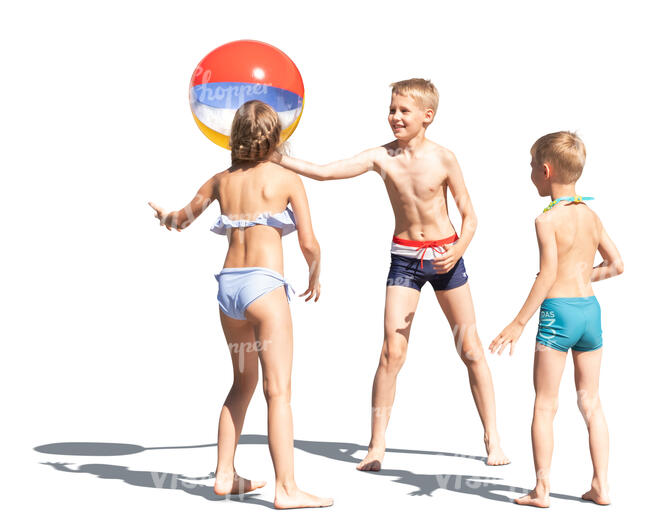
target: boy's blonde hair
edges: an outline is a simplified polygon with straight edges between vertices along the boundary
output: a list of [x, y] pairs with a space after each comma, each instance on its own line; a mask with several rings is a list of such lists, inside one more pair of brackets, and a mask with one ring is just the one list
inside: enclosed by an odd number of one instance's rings
[[391, 83], [392, 94], [397, 94], [405, 96], [411, 96], [419, 107], [432, 109], [435, 115], [438, 105], [439, 99], [439, 95], [437, 90], [433, 83], [429, 80], [418, 78], [414, 78]]
[[556, 174], [558, 183], [569, 184], [577, 181], [581, 175], [585, 163], [586, 155], [586, 149], [584, 143], [576, 133], [565, 131], [561, 131], [542, 136], [533, 145], [530, 152], [534, 162], [538, 164], [550, 163]]
[[277, 113], [268, 105], [258, 100], [253, 100], [245, 103], [236, 111], [232, 124], [230, 137], [231, 159], [233, 164], [244, 161], [261, 161], [267, 158], [276, 148], [280, 144], [282, 127]]

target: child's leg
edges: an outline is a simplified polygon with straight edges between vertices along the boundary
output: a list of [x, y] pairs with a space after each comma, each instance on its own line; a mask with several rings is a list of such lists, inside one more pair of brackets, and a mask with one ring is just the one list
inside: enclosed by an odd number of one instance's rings
[[403, 286], [388, 285], [386, 289], [386, 296], [384, 320], [384, 339], [379, 363], [374, 380], [372, 394], [371, 437], [367, 456], [357, 466], [358, 470], [369, 471], [376, 471], [380, 470], [385, 451], [385, 435], [395, 395], [397, 375], [405, 360], [411, 326], [419, 298], [420, 292], [416, 289]]
[[500, 447], [500, 441], [496, 425], [496, 410], [493, 385], [491, 375], [476, 328], [475, 312], [468, 282], [461, 286], [448, 290], [439, 290], [435, 292], [440, 305], [451, 327], [457, 350], [462, 360], [467, 367], [471, 391], [481, 420], [484, 428], [484, 440], [488, 454], [487, 465], [502, 465], [510, 463]]
[[301, 491], [297, 488], [294, 477], [293, 434], [293, 426], [291, 406], [291, 376], [293, 349], [292, 326], [291, 316], [284, 286], [280, 286], [260, 297], [248, 306], [246, 315], [253, 325], [258, 346], [263, 375], [264, 394], [268, 405], [268, 431], [269, 447], [276, 474], [275, 501], [275, 508], [290, 508], [328, 506], [332, 504], [331, 499], [317, 497]]
[[531, 432], [536, 479], [536, 486], [529, 494], [516, 500], [517, 503], [542, 507], [549, 507], [550, 481], [549, 477], [553, 447], [553, 422], [558, 406], [558, 394], [561, 378], [566, 360], [566, 352], [553, 349], [536, 342], [534, 366], [534, 385], [536, 394]]
[[608, 491], [607, 478], [609, 447], [609, 438], [607, 426], [599, 396], [599, 376], [602, 352], [602, 348], [596, 350], [587, 352], [581, 352], [573, 350], [573, 354], [575, 370], [575, 382], [578, 399], [578, 405], [586, 423], [589, 434], [589, 447], [594, 470], [591, 489], [581, 496], [585, 499], [591, 500], [599, 504], [610, 504]]
[[219, 495], [247, 492], [265, 485], [264, 481], [251, 481], [238, 476], [234, 467], [234, 457], [236, 448], [241, 432], [247, 408], [256, 387], [258, 378], [258, 356], [255, 346], [255, 338], [252, 325], [244, 321], [231, 318], [220, 311], [221, 321], [231, 356], [233, 367], [233, 384], [223, 406], [219, 422], [218, 447], [218, 461], [214, 491]]

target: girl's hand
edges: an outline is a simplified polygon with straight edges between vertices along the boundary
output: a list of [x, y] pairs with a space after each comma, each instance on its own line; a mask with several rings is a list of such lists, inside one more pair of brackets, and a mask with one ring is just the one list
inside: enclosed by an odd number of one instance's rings
[[320, 295], [321, 287], [318, 276], [313, 276], [310, 280], [309, 286], [305, 292], [299, 295], [299, 297], [306, 296], [304, 295], [310, 294], [304, 301], [309, 301], [314, 296], [314, 302], [318, 301]]
[[494, 353], [497, 349], [500, 356], [507, 345], [510, 344], [510, 350], [509, 354], [511, 357], [514, 353], [515, 345], [523, 332], [524, 326], [514, 321], [504, 328], [504, 329], [491, 343], [489, 347], [490, 352]]
[[433, 266], [436, 273], [441, 274], [449, 272], [459, 260], [462, 254], [460, 248], [452, 244], [447, 244], [443, 245], [445, 250], [444, 254], [433, 259]]
[[155, 217], [160, 221], [160, 225], [166, 227], [169, 231], [173, 228], [180, 232], [181, 228], [177, 224], [177, 216], [175, 212], [168, 213], [158, 206], [151, 202], [147, 202], [156, 212]]

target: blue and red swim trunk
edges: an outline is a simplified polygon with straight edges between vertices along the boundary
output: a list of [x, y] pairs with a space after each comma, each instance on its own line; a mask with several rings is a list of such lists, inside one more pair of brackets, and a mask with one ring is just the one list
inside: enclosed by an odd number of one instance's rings
[[458, 235], [454, 235], [444, 239], [432, 241], [414, 241], [394, 237], [391, 249], [391, 263], [386, 286], [405, 286], [419, 291], [429, 281], [435, 290], [449, 290], [461, 286], [467, 282], [468, 278], [462, 256], [448, 273], [439, 273], [434, 270], [433, 259], [445, 253], [444, 244], [452, 244], [458, 240]]

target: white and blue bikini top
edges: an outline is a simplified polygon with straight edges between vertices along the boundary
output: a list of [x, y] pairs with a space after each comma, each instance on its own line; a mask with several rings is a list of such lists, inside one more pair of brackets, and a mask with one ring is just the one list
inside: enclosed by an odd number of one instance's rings
[[231, 219], [225, 214], [220, 215], [210, 230], [217, 234], [226, 235], [228, 228], [241, 228], [256, 225], [266, 225], [282, 229], [282, 237], [296, 230], [296, 223], [294, 214], [288, 206], [284, 211], [275, 214], [267, 213], [262, 213], [252, 220], [243, 220], [245, 219], [235, 220]]

